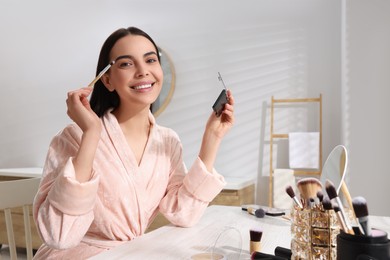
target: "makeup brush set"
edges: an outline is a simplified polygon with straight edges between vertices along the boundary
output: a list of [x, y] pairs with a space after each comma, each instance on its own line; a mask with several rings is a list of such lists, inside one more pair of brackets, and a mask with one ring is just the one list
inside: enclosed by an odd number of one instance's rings
[[[370, 228], [368, 209], [366, 201], [363, 197], [357, 197], [352, 200], [352, 208], [348, 208], [344, 207], [340, 198], [334, 185], [330, 180], [326, 180], [325, 188], [317, 178], [303, 178], [297, 182], [297, 188], [299, 195], [297, 196], [291, 186], [286, 187], [286, 192], [292, 199], [294, 203], [291, 212], [291, 233], [292, 237], [291, 246], [292, 255], [291, 259], [390, 259], [390, 245], [386, 232]], [[365, 256], [369, 258], [357, 258], [361, 256]]]
[[243, 211], [247, 211], [248, 213], [257, 217], [258, 218], [262, 218], [266, 216], [276, 217], [285, 215], [285, 210], [281, 209], [263, 206], [255, 205], [242, 205], [241, 208]]

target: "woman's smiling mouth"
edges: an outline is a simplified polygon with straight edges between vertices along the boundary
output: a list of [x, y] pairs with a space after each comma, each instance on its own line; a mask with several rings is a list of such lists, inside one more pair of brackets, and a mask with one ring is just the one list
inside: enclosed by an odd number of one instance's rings
[[134, 86], [130, 87], [135, 90], [139, 90], [144, 89], [151, 88], [153, 84], [142, 84], [144, 85]]

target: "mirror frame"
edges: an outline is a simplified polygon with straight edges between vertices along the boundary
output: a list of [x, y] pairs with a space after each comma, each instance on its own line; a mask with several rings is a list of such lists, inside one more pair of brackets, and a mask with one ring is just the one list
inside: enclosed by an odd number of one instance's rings
[[[155, 117], [159, 116], [165, 109], [168, 105], [170, 102], [174, 92], [175, 88], [175, 82], [176, 78], [174, 65], [171, 58], [169, 56], [162, 48], [158, 47], [160, 55], [161, 62], [161, 66], [163, 70], [164, 78], [164, 80], [161, 92], [157, 99], [163, 98], [162, 103], [156, 110], [153, 107], [155, 105], [153, 102], [152, 107], [152, 112], [154, 116]], [[166, 96], [162, 96], [163, 91], [165, 90], [168, 89], [168, 94], [167, 92]], [[170, 79], [167, 79], [168, 75], [170, 75]]]
[[[329, 154], [322, 168], [322, 170], [320, 180], [323, 185], [325, 184], [326, 179], [328, 179], [333, 182], [333, 183], [336, 187], [337, 193], [339, 194], [342, 184], [344, 181], [347, 167], [348, 163], [348, 153], [346, 147], [342, 145], [337, 145], [337, 146], [333, 148], [331, 152]], [[323, 171], [329, 168], [325, 166], [330, 165], [336, 165], [336, 163], [331, 163], [333, 162], [336, 151], [341, 148], [343, 153], [340, 154], [340, 158], [335, 158], [338, 159], [337, 164], [339, 165], [338, 170], [339, 168], [339, 175], [331, 175], [334, 176], [340, 176], [340, 178], [337, 183], [333, 180], [336, 178], [329, 178], [329, 176], [325, 176]]]
[[[326, 180], [325, 175], [323, 178], [323, 171], [328, 161], [328, 164], [332, 158], [331, 157], [334, 152], [341, 147], [342, 148], [344, 153], [340, 155], [344, 155], [340, 158], [339, 164], [339, 167], [340, 181], [337, 185], [337, 194], [340, 195], [340, 188], [348, 204], [351, 209], [353, 208], [351, 196], [349, 192], [348, 188], [345, 182], [345, 177], [347, 173], [348, 161], [348, 152], [347, 148], [343, 145], [337, 145], [329, 154], [327, 160], [326, 159], [323, 169], [322, 167], [322, 171], [320, 179], [321, 183], [325, 186], [324, 184]], [[326, 179], [328, 179], [333, 182], [335, 182], [329, 178]], [[333, 184], [336, 186], [336, 183]]]

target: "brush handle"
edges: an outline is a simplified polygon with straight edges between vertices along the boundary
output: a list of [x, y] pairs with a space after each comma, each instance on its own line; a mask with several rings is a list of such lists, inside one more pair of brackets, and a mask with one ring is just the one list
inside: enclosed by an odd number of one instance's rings
[[294, 198], [293, 196], [293, 199], [297, 206], [301, 209], [303, 209], [303, 206], [299, 199], [295, 196]]
[[111, 63], [107, 65], [95, 78], [88, 86], [91, 87], [105, 74], [112, 65]]
[[261, 242], [259, 241], [250, 241], [250, 254], [254, 253], [255, 252], [260, 252], [261, 250]]
[[335, 197], [336, 202], [338, 205], [340, 209], [340, 213], [341, 213], [344, 220], [345, 225], [347, 229], [346, 233], [354, 234], [354, 232], [348, 218], [347, 217], [345, 213], [343, 205], [339, 197]]
[[346, 233], [349, 233], [343, 217], [340, 211], [339, 210], [336, 214], [338, 220], [342, 230]]
[[345, 200], [346, 200], [350, 209], [353, 209], [353, 206], [351, 196], [347, 187], [344, 181], [343, 181], [341, 186], [341, 190], [342, 190], [344, 197], [345, 195]]
[[371, 227], [369, 221], [368, 216], [364, 216], [366, 217], [362, 217], [358, 218], [360, 225], [361, 226], [363, 230], [365, 235], [367, 236], [371, 236]]

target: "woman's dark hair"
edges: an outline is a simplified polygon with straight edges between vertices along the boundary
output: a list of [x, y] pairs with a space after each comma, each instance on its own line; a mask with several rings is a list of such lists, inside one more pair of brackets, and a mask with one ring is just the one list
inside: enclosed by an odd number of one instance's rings
[[[110, 57], [110, 53], [113, 47], [118, 40], [128, 35], [137, 35], [142, 36], [146, 38], [151, 41], [155, 48], [160, 63], [160, 58], [159, 51], [157, 46], [153, 40], [148, 34], [141, 30], [135, 27], [128, 27], [119, 29], [114, 32], [107, 38], [102, 47], [100, 53], [97, 66], [96, 75], [97, 75], [111, 62]], [[101, 80], [100, 80], [95, 83], [93, 92], [91, 96], [90, 103], [92, 110], [101, 118], [107, 110], [111, 108], [116, 108], [119, 106], [120, 102], [119, 96], [115, 90], [111, 92], [106, 88]]]

